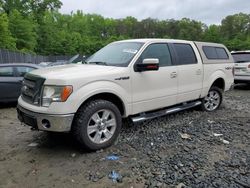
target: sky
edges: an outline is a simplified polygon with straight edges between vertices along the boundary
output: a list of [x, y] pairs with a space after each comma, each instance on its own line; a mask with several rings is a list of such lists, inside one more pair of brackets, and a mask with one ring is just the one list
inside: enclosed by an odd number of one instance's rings
[[193, 19], [208, 24], [220, 24], [221, 20], [227, 16], [230, 15], [241, 12], [245, 13], [250, 14], [250, 0], [83, 0], [61, 0], [63, 5], [60, 12], [70, 14], [72, 11], [81, 10], [85, 13], [93, 13], [101, 15], [107, 18], [124, 18], [128, 16], [132, 16], [140, 20], [145, 19], [150, 17], [155, 18], [162, 20], [169, 19], [180, 19], [184, 17]]

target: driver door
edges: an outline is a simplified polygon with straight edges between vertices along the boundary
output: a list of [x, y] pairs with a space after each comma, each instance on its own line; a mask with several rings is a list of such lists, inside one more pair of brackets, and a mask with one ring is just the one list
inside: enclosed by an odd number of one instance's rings
[[132, 100], [133, 114], [135, 114], [143, 112], [161, 108], [172, 105], [176, 104], [177, 98], [177, 87], [178, 83], [177, 78], [177, 67], [173, 63], [169, 47], [167, 43], [153, 43], [148, 46], [142, 53], [138, 59], [136, 63], [142, 63], [143, 59], [151, 58], [155, 58], [159, 59], [159, 70], [155, 71], [134, 72], [136, 71], [132, 70], [131, 74], [132, 82]]

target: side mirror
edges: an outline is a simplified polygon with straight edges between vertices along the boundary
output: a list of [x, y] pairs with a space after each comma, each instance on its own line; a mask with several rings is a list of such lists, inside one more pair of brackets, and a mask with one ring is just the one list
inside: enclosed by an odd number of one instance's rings
[[148, 59], [144, 59], [142, 63], [140, 63], [136, 64], [135, 69], [136, 72], [151, 71], [157, 71], [159, 68], [159, 59], [154, 58], [150, 58]]

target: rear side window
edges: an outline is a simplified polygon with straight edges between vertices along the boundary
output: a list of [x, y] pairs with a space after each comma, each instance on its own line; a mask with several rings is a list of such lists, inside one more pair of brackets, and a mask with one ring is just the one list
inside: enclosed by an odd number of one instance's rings
[[229, 57], [225, 49], [221, 47], [204, 46], [203, 46], [202, 48], [208, 60], [209, 59], [228, 59]]
[[159, 67], [168, 66], [172, 65], [171, 57], [169, 49], [167, 44], [160, 43], [158, 44], [152, 44], [147, 47], [142, 54], [139, 60], [142, 61], [144, 59], [151, 58], [155, 58], [159, 59]]
[[19, 66], [21, 67], [16, 67], [17, 72], [18, 76], [23, 77], [24, 77], [25, 74], [35, 69], [36, 68], [31, 67]]
[[180, 65], [196, 64], [197, 62], [196, 56], [191, 45], [187, 44], [183, 44], [175, 43], [174, 45], [173, 43], [176, 53], [177, 53], [178, 63]]
[[14, 76], [14, 72], [12, 67], [0, 67], [0, 77], [13, 77]]

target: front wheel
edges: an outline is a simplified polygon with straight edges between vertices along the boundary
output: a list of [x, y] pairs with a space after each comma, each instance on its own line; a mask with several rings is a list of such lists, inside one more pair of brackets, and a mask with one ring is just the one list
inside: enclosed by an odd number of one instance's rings
[[214, 111], [219, 108], [222, 102], [222, 90], [220, 88], [213, 86], [212, 86], [209, 91], [207, 96], [202, 99], [202, 103], [201, 106], [202, 110], [207, 111], [209, 112]]
[[75, 118], [73, 128], [73, 133], [76, 137], [80, 144], [86, 148], [92, 150], [98, 150], [109, 146], [114, 143], [119, 134], [121, 127], [122, 121], [120, 112], [118, 108], [112, 103], [108, 101], [104, 100], [94, 100], [81, 107], [78, 111]]

